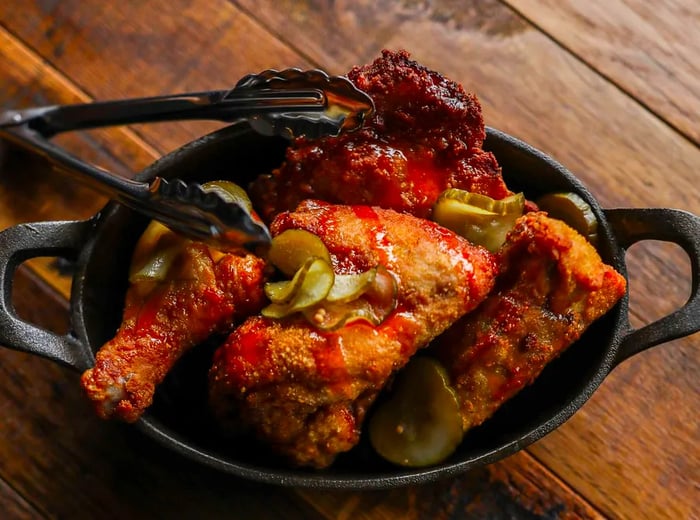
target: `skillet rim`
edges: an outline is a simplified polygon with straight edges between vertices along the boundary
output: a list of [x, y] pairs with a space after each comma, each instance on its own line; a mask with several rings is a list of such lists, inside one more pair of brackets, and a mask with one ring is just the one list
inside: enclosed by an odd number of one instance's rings
[[[574, 397], [566, 403], [548, 413], [546, 419], [522, 434], [517, 439], [464, 460], [453, 461], [426, 468], [397, 468], [393, 471], [366, 475], [351, 473], [316, 473], [290, 468], [266, 468], [230, 460], [212, 451], [196, 446], [147, 412], [135, 425], [141, 431], [164, 446], [192, 460], [231, 475], [257, 482], [278, 485], [322, 489], [352, 489], [357, 490], [388, 489], [403, 486], [421, 484], [458, 475], [504, 458], [524, 448], [559, 427], [579, 410], [613, 369], [622, 338], [629, 328], [627, 318], [628, 292], [607, 314], [615, 325], [610, 331], [603, 357], [593, 374]], [[492, 150], [501, 163], [498, 149], [516, 154], [521, 160], [543, 164], [558, 175], [591, 205], [600, 227], [600, 244], [607, 252], [605, 260], [628, 280], [624, 254], [597, 200], [576, 176], [550, 156], [511, 135], [490, 127], [486, 127], [487, 136], [483, 149]], [[111, 201], [94, 218], [94, 233], [80, 252], [71, 299], [73, 329], [80, 342], [87, 347], [91, 367], [94, 363], [94, 346], [90, 344], [85, 308], [86, 272], [94, 255], [98, 238], [108, 222], [119, 214], [132, 211]], [[137, 175], [136, 179], [145, 180], [175, 168], [182, 159], [206, 152], [207, 148], [222, 141], [255, 133], [247, 123], [241, 122], [223, 128], [192, 141], [160, 158]], [[276, 140], [280, 139], [258, 136], [262, 140]]]

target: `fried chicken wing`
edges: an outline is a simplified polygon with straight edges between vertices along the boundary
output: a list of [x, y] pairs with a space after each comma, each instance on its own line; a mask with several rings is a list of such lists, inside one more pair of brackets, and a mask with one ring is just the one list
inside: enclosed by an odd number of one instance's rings
[[235, 330], [215, 354], [210, 376], [210, 401], [215, 414], [225, 422], [228, 418], [239, 420], [295, 465], [321, 468], [329, 465], [340, 452], [347, 451], [358, 442], [365, 412], [391, 375], [405, 364], [412, 355], [484, 299], [493, 286], [496, 272], [493, 255], [432, 222], [392, 211], [364, 206], [338, 206], [306, 200], [295, 212], [279, 214], [272, 226], [273, 236], [287, 229], [303, 229], [320, 237], [331, 254], [334, 272], [339, 273], [362, 272], [378, 264], [383, 265], [397, 281], [397, 308], [377, 326], [359, 321], [332, 331], [320, 330], [298, 315], [279, 320], [258, 316], [250, 318]]
[[494, 291], [475, 311], [461, 319], [433, 344], [431, 350], [446, 367], [460, 401], [464, 430], [479, 425], [493, 414], [497, 408], [536, 378], [548, 363], [579, 338], [589, 325], [608, 311], [624, 295], [626, 284], [624, 277], [603, 263], [595, 249], [582, 236], [562, 222], [538, 212], [527, 214], [519, 219], [509, 235], [501, 253], [500, 272]]
[[219, 254], [216, 262], [209, 248], [201, 243], [189, 242], [179, 249], [165, 280], [160, 282], [144, 281], [132, 284], [127, 292], [122, 324], [114, 337], [97, 352], [95, 366], [84, 373], [81, 379], [82, 386], [100, 417], [118, 419], [129, 422], [135, 422], [152, 402], [156, 386], [161, 383], [170, 369], [184, 352], [213, 334], [227, 332], [236, 321], [260, 309], [265, 301], [262, 289], [265, 276], [265, 261], [250, 254]]
[[373, 64], [352, 69], [347, 76], [355, 85], [373, 98], [376, 110], [361, 130], [336, 137], [311, 140], [300, 138], [295, 140], [288, 150], [285, 163], [270, 175], [262, 176], [252, 184], [251, 195], [262, 216], [268, 221], [279, 212], [293, 210], [301, 200], [312, 198], [334, 203], [373, 205], [427, 217], [439, 194], [447, 188], [458, 188], [481, 193], [498, 200], [510, 194], [502, 178], [501, 170], [492, 154], [481, 149], [485, 135], [481, 107], [475, 95], [466, 93], [460, 85], [409, 59], [408, 53], [385, 51]]

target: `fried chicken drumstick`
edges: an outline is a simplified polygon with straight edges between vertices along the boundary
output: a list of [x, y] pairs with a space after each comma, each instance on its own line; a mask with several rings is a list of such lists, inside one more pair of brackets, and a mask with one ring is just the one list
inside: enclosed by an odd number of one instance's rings
[[297, 314], [280, 320], [258, 316], [250, 318], [237, 328], [215, 354], [210, 376], [211, 406], [218, 418], [239, 420], [295, 465], [321, 468], [329, 465], [340, 452], [347, 451], [358, 442], [365, 412], [391, 375], [405, 364], [412, 355], [480, 302], [492, 288], [496, 273], [493, 255], [432, 222], [392, 211], [364, 206], [340, 206], [306, 201], [295, 212], [278, 215], [271, 228], [274, 236], [288, 229], [303, 229], [321, 237], [331, 255], [335, 273], [362, 272], [381, 263], [394, 277], [397, 285], [397, 308], [379, 325], [356, 322], [331, 331], [320, 330]]
[[251, 197], [260, 213], [268, 222], [277, 212], [293, 210], [301, 200], [313, 198], [333, 203], [375, 205], [428, 218], [432, 206], [441, 192], [448, 188], [460, 188], [500, 199], [510, 194], [502, 178], [501, 171], [493, 154], [481, 150], [485, 133], [480, 103], [474, 95], [466, 93], [461, 86], [409, 59], [409, 53], [385, 51], [373, 64], [352, 69], [347, 76], [354, 84], [373, 98], [376, 111], [360, 131], [329, 138], [311, 140], [297, 138], [288, 149], [285, 163], [270, 175], [261, 176], [252, 186]]
[[624, 277], [603, 263], [595, 249], [579, 234], [561, 221], [550, 218], [543, 213], [529, 213], [519, 219], [503, 247], [499, 264], [500, 272], [495, 289], [478, 309], [456, 323], [431, 346], [432, 351], [447, 369], [460, 402], [464, 432], [491, 417], [498, 407], [535, 379], [548, 363], [579, 338], [589, 325], [608, 311], [624, 295], [626, 284]]
[[227, 332], [236, 321], [259, 310], [264, 305], [263, 285], [265, 274], [265, 261], [244, 251], [239, 254], [217, 254], [215, 262], [212, 251], [202, 243], [184, 242], [168, 230], [165, 241], [178, 244], [178, 252], [167, 272], [166, 279], [158, 282], [146, 281], [132, 283], [128, 289], [122, 323], [114, 338], [105, 344], [97, 353], [95, 366], [84, 373], [81, 379], [82, 386], [99, 416], [105, 419], [114, 418], [129, 422], [135, 422], [152, 401], [156, 386], [163, 381], [167, 373], [184, 352], [213, 334]]

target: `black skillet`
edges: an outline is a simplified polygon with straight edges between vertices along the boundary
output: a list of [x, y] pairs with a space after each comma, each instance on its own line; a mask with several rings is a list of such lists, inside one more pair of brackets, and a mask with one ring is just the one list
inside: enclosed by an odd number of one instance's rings
[[[503, 406], [491, 420], [469, 432], [456, 452], [442, 464], [419, 470], [393, 467], [372, 453], [365, 438], [349, 453], [341, 455], [333, 466], [323, 471], [294, 470], [287, 467], [250, 439], [227, 439], [219, 435], [205, 410], [206, 372], [215, 341], [200, 346], [182, 359], [158, 390], [154, 404], [136, 426], [163, 445], [201, 463], [242, 478], [281, 485], [326, 488], [386, 488], [421, 483], [452, 476], [508, 456], [557, 428], [580, 408], [617, 364], [649, 347], [700, 331], [700, 217], [675, 209], [601, 209], [596, 200], [574, 176], [554, 160], [511, 136], [490, 128], [485, 147], [494, 152], [503, 168], [509, 187], [524, 191], [530, 199], [551, 191], [575, 191], [591, 205], [599, 222], [599, 252], [604, 260], [626, 275], [625, 250], [640, 240], [663, 240], [678, 244], [689, 254], [693, 287], [688, 302], [676, 311], [636, 331], [629, 325], [627, 296], [590, 328], [580, 340], [546, 368], [537, 381]], [[127, 268], [136, 239], [147, 223], [143, 216], [113, 202], [88, 221], [22, 224], [0, 232], [0, 343], [28, 353], [34, 353], [82, 372], [94, 363], [94, 352], [113, 335], [119, 323], [127, 281]], [[195, 180], [228, 178], [243, 184], [280, 163], [287, 141], [259, 135], [243, 122], [201, 138], [160, 159], [139, 175], [141, 181], [157, 176]], [[71, 303], [72, 333], [61, 337], [17, 318], [10, 300], [15, 269], [20, 262], [37, 256], [58, 256], [76, 259], [78, 268], [73, 280]]]

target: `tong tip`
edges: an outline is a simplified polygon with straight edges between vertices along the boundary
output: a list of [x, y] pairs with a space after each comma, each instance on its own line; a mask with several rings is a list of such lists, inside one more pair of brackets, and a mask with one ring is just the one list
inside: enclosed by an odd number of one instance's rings
[[[353, 131], [361, 128], [374, 111], [373, 99], [365, 92], [356, 87], [346, 76], [331, 76], [319, 69], [303, 70], [295, 68], [281, 70], [269, 69], [257, 74], [250, 74], [242, 78], [227, 96], [231, 95], [254, 92], [276, 92], [281, 95], [286, 94], [285, 101], [289, 103], [285, 109], [269, 112], [262, 112], [249, 120], [255, 130], [265, 135], [280, 135], [287, 138], [303, 135], [308, 138], [315, 138], [325, 136], [336, 136], [345, 131]], [[304, 96], [304, 103], [294, 106], [294, 95], [312, 91], [321, 94], [320, 102], [310, 105]]]
[[155, 205], [159, 207], [163, 222], [176, 232], [182, 233], [196, 240], [202, 241], [220, 250], [232, 250], [244, 248], [250, 250], [254, 250], [266, 247], [271, 242], [271, 235], [266, 226], [242, 203], [234, 198], [224, 197], [220, 190], [208, 190], [197, 183], [187, 183], [179, 179], [167, 180], [157, 177], [150, 183]]

